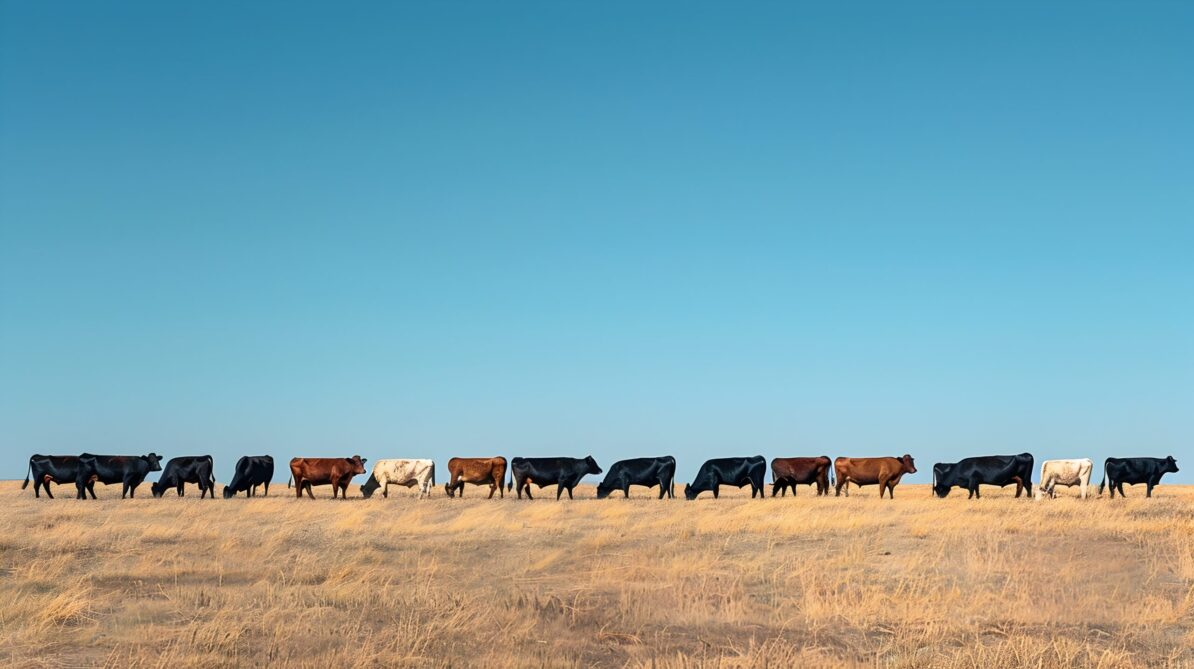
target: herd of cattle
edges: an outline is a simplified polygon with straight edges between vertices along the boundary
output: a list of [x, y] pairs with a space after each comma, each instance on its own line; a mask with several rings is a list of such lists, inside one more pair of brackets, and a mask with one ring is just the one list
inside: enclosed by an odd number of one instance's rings
[[[75, 484], [77, 499], [95, 498], [94, 483], [122, 484], [122, 498], [131, 497], [150, 472], [163, 471], [158, 481], [150, 485], [155, 498], [174, 488], [181, 497], [186, 483], [198, 484], [202, 497], [215, 495], [214, 461], [210, 455], [172, 458], [163, 469], [156, 453], [140, 456], [81, 455], [77, 456], [31, 456], [23, 490], [33, 481], [35, 497], [43, 490], [52, 499], [51, 484]], [[500, 458], [452, 458], [448, 463], [450, 481], [443, 486], [448, 497], [463, 496], [465, 484], [489, 487], [489, 498], [516, 488], [518, 497], [532, 499], [531, 487], [557, 486], [557, 501], [566, 490], [570, 499], [584, 476], [604, 473], [592, 457]], [[800, 457], [772, 459], [772, 496], [796, 493], [797, 485], [816, 485], [816, 495], [849, 494], [849, 483], [859, 486], [877, 485], [891, 499], [903, 475], [917, 472], [912, 455], [897, 457], [857, 458]], [[970, 498], [980, 498], [980, 486], [1016, 486], [1016, 497], [1033, 495], [1034, 456], [1025, 452], [1019, 455], [970, 457], [955, 463], [934, 464], [932, 492], [943, 499], [954, 487], [966, 489]], [[721, 486], [751, 487], [751, 497], [763, 498], [766, 461], [762, 456], [711, 459], [703, 463], [693, 481], [683, 491], [689, 501], [708, 491], [717, 499]], [[619, 490], [628, 498], [631, 486], [659, 487], [658, 498], [674, 498], [675, 457], [667, 456], [622, 460], [613, 464], [597, 487], [596, 496], [601, 500]], [[356, 454], [350, 458], [295, 458], [290, 461], [291, 481], [300, 499], [304, 491], [314, 500], [312, 486], [332, 485], [333, 497], [345, 497], [352, 478], [366, 473], [365, 459]], [[386, 498], [390, 486], [418, 487], [421, 496], [430, 495], [435, 485], [435, 463], [428, 459], [388, 459], [378, 461], [360, 491], [366, 499], [379, 489]], [[1179, 471], [1174, 457], [1160, 458], [1107, 458], [1099, 494], [1109, 485], [1112, 498], [1127, 484], [1145, 484], [1148, 498], [1164, 474]], [[1087, 497], [1093, 465], [1090, 459], [1046, 460], [1042, 465], [1036, 497], [1055, 496], [1057, 486], [1078, 486], [1083, 500]], [[260, 486], [266, 495], [275, 470], [272, 456], [240, 457], [230, 483], [223, 488], [224, 499], [242, 492], [252, 498]]]

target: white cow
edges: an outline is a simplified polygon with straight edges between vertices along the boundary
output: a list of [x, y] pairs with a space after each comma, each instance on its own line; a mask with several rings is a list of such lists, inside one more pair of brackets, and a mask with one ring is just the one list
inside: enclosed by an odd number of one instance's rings
[[366, 483], [360, 487], [364, 497], [369, 498], [379, 488], [383, 488], [383, 496], [388, 497], [388, 486], [392, 484], [408, 487], [419, 486], [421, 496], [430, 494], [431, 489], [435, 484], [435, 463], [429, 459], [384, 459], [376, 461], [372, 474]]
[[1086, 499], [1089, 486], [1093, 463], [1091, 459], [1067, 459], [1063, 460], [1047, 460], [1042, 463], [1040, 479], [1035, 498], [1040, 499], [1046, 494], [1052, 498], [1056, 496], [1055, 490], [1058, 485], [1069, 486], [1080, 485], [1081, 499]]

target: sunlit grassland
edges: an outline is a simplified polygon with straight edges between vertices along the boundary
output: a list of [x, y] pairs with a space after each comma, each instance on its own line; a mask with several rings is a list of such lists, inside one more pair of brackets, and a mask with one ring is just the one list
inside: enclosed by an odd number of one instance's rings
[[1162, 485], [1150, 501], [1135, 487], [1126, 500], [1064, 498], [1040, 501], [1012, 499], [1010, 489], [985, 491], [983, 500], [931, 499], [926, 486], [899, 486], [894, 501], [878, 499], [873, 488], [855, 490], [849, 498], [817, 498], [802, 487], [798, 498], [657, 500], [650, 493], [598, 502], [587, 487], [572, 501], [556, 502], [551, 487], [535, 502], [488, 499], [470, 486], [463, 500], [400, 494], [367, 500], [296, 499], [281, 485], [267, 498], [224, 500], [168, 497], [120, 501], [118, 487], [98, 487], [99, 502], [77, 502], [64, 487], [58, 500], [36, 499], [16, 481], [0, 484], [0, 663], [24, 666], [230, 667], [234, 666], [737, 667], [789, 666], [992, 667], [1194, 667], [1194, 487]]

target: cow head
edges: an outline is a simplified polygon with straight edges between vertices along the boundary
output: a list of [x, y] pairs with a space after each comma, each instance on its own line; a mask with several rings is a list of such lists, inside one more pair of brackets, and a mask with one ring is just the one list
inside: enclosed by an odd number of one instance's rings
[[594, 458], [590, 455], [585, 458], [585, 462], [588, 468], [587, 474], [601, 474], [603, 470], [600, 468]]
[[948, 476], [953, 464], [947, 463], [936, 463], [933, 468], [933, 479], [932, 490], [934, 495], [940, 498], [944, 498], [949, 495], [952, 487], [943, 482]]
[[445, 483], [444, 488], [446, 495], [451, 498], [454, 498], [455, 494], [455, 490], [452, 488], [450, 483]]
[[696, 499], [699, 494], [700, 490], [694, 490], [690, 484], [686, 484], [684, 491], [684, 495], [686, 499], [690, 501]]
[[158, 498], [162, 497], [163, 493], [169, 488], [163, 484], [159, 481], [151, 484], [151, 492], [153, 497]]
[[913, 474], [917, 472], [913, 458], [910, 454], [905, 454], [900, 459], [903, 471], [906, 473]]
[[229, 499], [235, 497], [236, 493], [230, 486], [224, 486], [223, 491], [223, 499]]
[[369, 499], [376, 490], [381, 487], [380, 482], [376, 479], [376, 472], [369, 477], [365, 484], [361, 485], [360, 488], [361, 493], [364, 498]]
[[597, 499], [607, 499], [613, 490], [612, 486], [606, 486], [604, 481], [597, 485], [596, 492]]
[[1175, 473], [1179, 471], [1175, 458], [1172, 456], [1168, 456], [1165, 461], [1163, 465], [1163, 472], [1170, 472]]
[[358, 475], [366, 473], [364, 465], [367, 461], [365, 458], [361, 458], [359, 455], [355, 455], [351, 458], [346, 459], [352, 466], [352, 475]]
[[149, 471], [161, 471], [161, 467], [160, 463], [161, 457], [152, 452], [142, 457], [149, 465]]

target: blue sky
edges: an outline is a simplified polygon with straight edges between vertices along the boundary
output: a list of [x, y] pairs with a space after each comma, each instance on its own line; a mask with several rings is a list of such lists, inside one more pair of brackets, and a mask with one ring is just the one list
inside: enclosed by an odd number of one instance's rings
[[686, 480], [706, 457], [734, 455], [915, 455], [925, 482], [932, 463], [981, 454], [1029, 451], [1042, 458], [1174, 454], [1186, 469], [1172, 481], [1194, 483], [1194, 85], [1194, 7], [1188, 3], [773, 3], [314, 3], [0, 2], [0, 477], [22, 478], [29, 453], [119, 452], [214, 455], [223, 481], [240, 454], [402, 457], [593, 455], [605, 466], [622, 457], [674, 453]]

